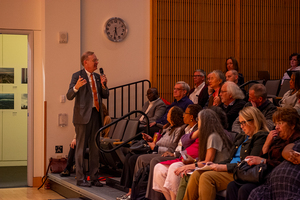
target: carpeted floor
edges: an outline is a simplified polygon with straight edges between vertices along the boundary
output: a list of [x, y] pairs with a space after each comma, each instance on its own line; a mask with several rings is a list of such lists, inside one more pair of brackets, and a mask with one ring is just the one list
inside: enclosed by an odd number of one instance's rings
[[27, 187], [27, 166], [18, 166], [16, 167], [0, 167], [0, 188], [4, 188], [23, 187]]

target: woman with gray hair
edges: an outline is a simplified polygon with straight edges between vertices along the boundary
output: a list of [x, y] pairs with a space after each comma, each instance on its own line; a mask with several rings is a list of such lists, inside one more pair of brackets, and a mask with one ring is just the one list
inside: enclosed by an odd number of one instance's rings
[[208, 80], [209, 90], [208, 88], [209, 98], [207, 104], [208, 107], [213, 106], [215, 100], [219, 99], [219, 93], [221, 88], [223, 84], [226, 80], [225, 76], [223, 72], [219, 70], [213, 70], [208, 76]]

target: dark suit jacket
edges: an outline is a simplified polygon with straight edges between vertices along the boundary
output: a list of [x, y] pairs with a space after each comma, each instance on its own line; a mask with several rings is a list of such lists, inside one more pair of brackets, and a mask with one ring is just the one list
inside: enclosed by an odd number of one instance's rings
[[[84, 69], [81, 70], [73, 74], [72, 77], [71, 82], [69, 86], [69, 89], [66, 96], [68, 100], [73, 100], [75, 97], [75, 101], [73, 115], [73, 124], [86, 124], [90, 121], [93, 105], [92, 91], [91, 88], [87, 74]], [[103, 89], [101, 85], [100, 75], [96, 73], [94, 73], [96, 87], [98, 92], [99, 112], [101, 115], [100, 128], [103, 124], [102, 99], [102, 98], [106, 98], [110, 95], [109, 94], [108, 88]], [[87, 83], [80, 88], [77, 92], [74, 92], [73, 88], [76, 84], [78, 79], [79, 79], [79, 75], [80, 76], [85, 79], [86, 79]]]
[[[202, 106], [200, 107], [204, 107], [209, 97], [208, 92], [208, 87], [206, 83], [200, 92], [198, 96], [198, 104]], [[195, 88], [192, 88], [190, 91], [188, 96], [192, 93], [194, 92]]]
[[[155, 101], [153, 105], [148, 112], [149, 113], [146, 113], [149, 119], [149, 123], [154, 122], [158, 119], [159, 119], [164, 115], [166, 110], [166, 106], [162, 99], [158, 98], [157, 101]], [[144, 105], [142, 109], [142, 110], [144, 113], [147, 109], [149, 105], [149, 101], [147, 101]], [[146, 120], [145, 117], [141, 123], [142, 124], [146, 124]], [[141, 115], [140, 113], [137, 117], [137, 119], [140, 119]]]

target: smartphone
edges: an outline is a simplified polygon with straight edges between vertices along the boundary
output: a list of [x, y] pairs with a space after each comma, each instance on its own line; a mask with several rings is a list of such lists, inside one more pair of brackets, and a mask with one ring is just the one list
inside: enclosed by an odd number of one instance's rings
[[180, 151], [181, 155], [185, 161], [187, 158], [188, 158], [186, 154], [187, 154], [186, 150], [182, 151]]

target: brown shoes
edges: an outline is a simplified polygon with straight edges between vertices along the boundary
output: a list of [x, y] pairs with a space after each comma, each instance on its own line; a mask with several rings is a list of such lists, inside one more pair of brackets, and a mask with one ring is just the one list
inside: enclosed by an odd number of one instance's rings
[[77, 180], [77, 186], [86, 187], [91, 187], [91, 183], [86, 180]]
[[98, 187], [103, 187], [103, 185], [99, 180], [95, 180], [91, 182], [92, 185]]

